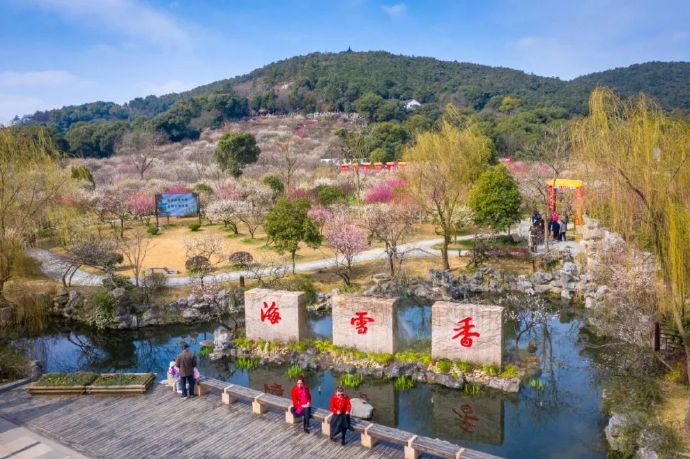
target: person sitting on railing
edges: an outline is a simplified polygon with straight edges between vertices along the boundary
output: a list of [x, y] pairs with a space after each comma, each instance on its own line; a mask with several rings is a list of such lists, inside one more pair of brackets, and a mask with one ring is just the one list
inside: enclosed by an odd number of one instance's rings
[[303, 376], [299, 376], [296, 381], [296, 382], [291, 391], [292, 406], [289, 409], [294, 416], [303, 418], [303, 428], [305, 433], [309, 433], [309, 420], [311, 417], [311, 396], [309, 388], [306, 384]]
[[332, 416], [330, 420], [330, 439], [334, 441], [338, 433], [342, 433], [341, 444], [345, 446], [345, 438], [347, 430], [350, 426], [350, 420], [351, 404], [350, 399], [347, 394], [344, 393], [344, 388], [341, 386], [337, 386], [335, 395], [331, 397], [329, 406], [332, 413]]

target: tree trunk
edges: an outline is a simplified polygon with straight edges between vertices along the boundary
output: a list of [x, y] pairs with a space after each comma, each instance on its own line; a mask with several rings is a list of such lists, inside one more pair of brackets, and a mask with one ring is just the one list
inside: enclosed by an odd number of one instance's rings
[[124, 218], [120, 218], [120, 238], [123, 238], [124, 232]]
[[444, 235], [444, 239], [442, 249], [441, 248], [444, 269], [448, 270], [450, 269], [449, 262], [448, 253], [448, 249], [450, 242], [450, 238], [446, 231]]
[[295, 274], [295, 265], [296, 251], [292, 251], [291, 253], [292, 263], [292, 274]]

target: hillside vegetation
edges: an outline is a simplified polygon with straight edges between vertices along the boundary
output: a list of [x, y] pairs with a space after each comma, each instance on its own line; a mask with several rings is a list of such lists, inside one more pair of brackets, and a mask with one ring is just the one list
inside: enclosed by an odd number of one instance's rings
[[[414, 98], [424, 105], [413, 113], [425, 118], [412, 120], [413, 130], [434, 123], [445, 104], [451, 103], [471, 114], [477, 113], [502, 154], [520, 151], [523, 143], [519, 138], [538, 135], [543, 125], [586, 113], [586, 102], [593, 88], [602, 84], [627, 97], [642, 91], [653, 97], [664, 109], [685, 114], [690, 110], [690, 62], [654, 62], [582, 76], [571, 81], [536, 76], [512, 69], [438, 60], [433, 58], [401, 56], [383, 52], [349, 52], [316, 53], [275, 62], [244, 75], [211, 83], [183, 93], [137, 98], [123, 105], [107, 102], [98, 102], [39, 112], [16, 119], [18, 125], [42, 124], [51, 128], [56, 141], [64, 150], [76, 156], [107, 157], [114, 153], [117, 142], [128, 129], [145, 129], [158, 131], [173, 142], [188, 139], [198, 139], [202, 129], [219, 127], [225, 122], [256, 114], [275, 114], [323, 112], [358, 112], [370, 122], [388, 122], [401, 123], [409, 120], [411, 113], [405, 110], [404, 102]], [[511, 133], [508, 140], [499, 138], [507, 132]]]

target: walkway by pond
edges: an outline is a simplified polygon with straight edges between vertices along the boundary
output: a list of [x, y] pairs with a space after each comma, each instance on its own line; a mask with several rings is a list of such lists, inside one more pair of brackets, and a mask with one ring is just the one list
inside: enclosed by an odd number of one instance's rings
[[189, 400], [178, 399], [164, 386], [154, 385], [146, 395], [129, 397], [72, 396], [68, 397], [32, 397], [19, 388], [0, 394], [0, 417], [50, 438], [89, 457], [100, 458], [166, 457], [217, 458], [343, 458], [382, 458], [403, 456], [402, 447], [381, 442], [369, 450], [360, 445], [359, 434], [348, 433], [348, 442], [344, 447], [323, 437], [317, 422], [313, 422], [312, 434], [301, 433], [301, 425], [286, 425], [283, 413], [270, 411], [260, 416], [252, 414], [250, 406], [241, 402], [231, 405], [223, 405], [217, 395], [209, 395]]

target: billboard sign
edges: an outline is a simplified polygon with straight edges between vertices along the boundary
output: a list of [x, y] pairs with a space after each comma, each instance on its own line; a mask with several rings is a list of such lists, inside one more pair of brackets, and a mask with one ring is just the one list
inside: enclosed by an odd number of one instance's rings
[[156, 204], [157, 214], [161, 216], [176, 217], [196, 216], [199, 212], [198, 196], [197, 193], [164, 193], [156, 195]]

